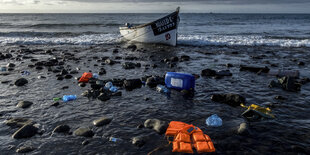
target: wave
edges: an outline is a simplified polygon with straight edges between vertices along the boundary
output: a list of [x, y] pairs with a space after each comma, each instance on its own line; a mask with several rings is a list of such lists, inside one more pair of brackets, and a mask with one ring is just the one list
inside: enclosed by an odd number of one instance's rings
[[29, 25], [25, 25], [25, 27], [30, 28], [45, 28], [62, 27], [79, 27], [96, 26], [100, 27], [107, 26], [118, 26], [121, 24], [111, 23], [106, 24], [98, 23], [82, 23], [74, 24], [60, 23], [56, 24], [56, 23], [54, 24], [39, 24]]
[[270, 46], [291, 47], [310, 47], [310, 39], [291, 39], [283, 37], [284, 38], [268, 38], [261, 36], [243, 36], [237, 35], [233, 36], [221, 35], [179, 35], [178, 38], [178, 44], [182, 45], [193, 46]]
[[70, 37], [71, 36], [61, 37], [0, 37], [0, 45], [16, 45], [14, 44], [21, 45], [62, 45], [66, 44], [71, 45], [96, 45], [112, 43], [120, 42], [121, 40], [119, 35], [115, 34], [92, 34], [90, 35], [82, 35]]

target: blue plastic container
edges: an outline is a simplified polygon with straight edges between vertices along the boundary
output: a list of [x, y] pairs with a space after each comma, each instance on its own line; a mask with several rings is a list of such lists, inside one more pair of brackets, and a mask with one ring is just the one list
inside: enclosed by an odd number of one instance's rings
[[185, 73], [167, 72], [165, 78], [165, 83], [168, 88], [170, 88], [180, 90], [194, 90], [195, 86], [195, 77], [193, 75]]

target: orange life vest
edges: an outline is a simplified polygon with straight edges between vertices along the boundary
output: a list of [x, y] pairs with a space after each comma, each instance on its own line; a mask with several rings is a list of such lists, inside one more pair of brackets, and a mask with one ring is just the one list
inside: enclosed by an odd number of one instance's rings
[[79, 80], [79, 82], [82, 82], [87, 83], [92, 76], [92, 73], [86, 72], [85, 73], [84, 72], [82, 76]]
[[193, 148], [192, 150], [193, 146], [197, 151], [199, 153], [211, 152], [215, 152], [215, 149], [213, 143], [208, 135], [204, 134], [202, 130], [196, 126], [177, 121], [171, 121], [168, 128], [167, 127], [166, 134], [164, 134], [168, 137], [174, 137], [173, 144], [173, 148], [172, 152], [193, 153], [194, 153]]

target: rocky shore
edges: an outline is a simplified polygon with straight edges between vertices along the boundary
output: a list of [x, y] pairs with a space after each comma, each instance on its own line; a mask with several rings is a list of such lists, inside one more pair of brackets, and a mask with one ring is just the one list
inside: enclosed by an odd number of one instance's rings
[[[4, 154], [24, 153], [43, 154], [146, 154], [168, 143], [163, 136], [170, 121], [183, 121], [197, 126], [210, 136], [219, 154], [277, 154], [285, 152], [307, 154], [309, 150], [309, 131], [310, 93], [310, 48], [254, 47], [192, 47], [188, 46], [172, 47], [140, 44], [132, 45], [106, 45], [93, 46], [67, 46], [63, 45], [47, 46], [0, 46], [0, 122], [0, 148]], [[164, 76], [167, 71], [192, 73], [196, 79], [196, 88], [194, 92], [172, 90], [170, 96], [156, 91], [156, 85], [164, 85]], [[245, 111], [239, 104], [255, 104], [272, 109], [275, 119], [268, 119], [250, 120], [240, 115]], [[206, 118], [215, 113], [223, 119], [223, 127], [208, 127], [205, 122]], [[300, 73], [299, 77], [285, 76], [277, 76], [268, 74], [270, 70], [283, 70], [296, 71]], [[88, 83], [78, 83], [79, 79], [84, 72], [90, 72], [98, 74], [98, 78], [91, 78]], [[65, 102], [53, 98], [60, 98], [64, 95], [77, 95], [77, 100]], [[155, 150], [152, 154], [171, 154], [171, 146]], [[103, 88], [108, 81], [118, 88], [117, 92], [112, 92]]]

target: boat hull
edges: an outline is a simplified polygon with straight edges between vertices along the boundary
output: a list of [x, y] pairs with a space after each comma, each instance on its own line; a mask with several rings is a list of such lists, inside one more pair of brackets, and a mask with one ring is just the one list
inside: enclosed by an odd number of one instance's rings
[[152, 32], [152, 28], [150, 25], [145, 27], [134, 29], [120, 29], [120, 32], [124, 39], [135, 42], [150, 43], [166, 44], [167, 45], [176, 46], [177, 42], [177, 29], [174, 29], [158, 35], [154, 35], [153, 30]]

